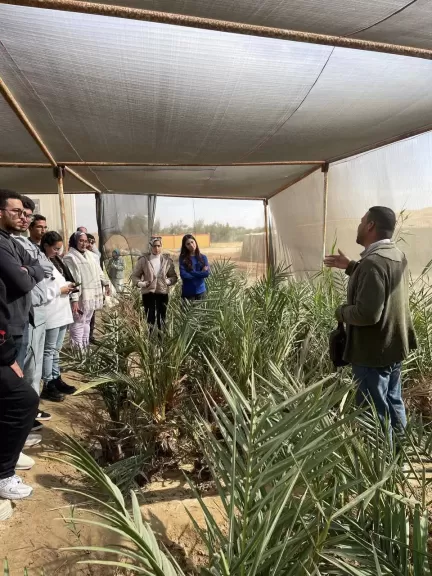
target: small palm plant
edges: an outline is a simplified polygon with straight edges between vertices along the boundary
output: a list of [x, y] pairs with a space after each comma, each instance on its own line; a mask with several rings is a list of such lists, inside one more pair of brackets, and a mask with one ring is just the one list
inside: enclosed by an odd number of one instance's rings
[[[207, 364], [224, 402], [216, 402], [206, 394], [213, 421], [212, 426], [200, 413], [196, 417], [196, 430], [199, 444], [212, 473], [226, 519], [227, 530], [215, 519], [199, 493], [194, 492], [204, 512], [206, 528], [202, 528], [190, 517], [208, 550], [208, 564], [201, 569], [202, 576], [426, 576], [430, 574], [428, 547], [428, 517], [423, 462], [430, 452], [432, 438], [409, 433], [398, 456], [377, 421], [352, 405], [352, 382], [336, 375], [306, 385], [292, 376], [284, 376], [274, 364], [270, 368], [271, 376], [265, 380], [251, 373], [249, 380], [249, 395], [245, 394], [215, 357]], [[180, 576], [183, 572], [176, 562], [159, 548], [149, 528], [142, 520], [136, 496], [132, 493], [132, 513], [128, 511], [120, 492], [75, 440], [67, 438], [66, 443], [72, 464], [93, 480], [105, 496], [91, 499], [98, 508], [95, 520], [84, 520], [120, 535], [122, 544], [118, 547], [83, 547], [88, 550], [105, 554], [108, 559], [91, 561], [125, 568], [135, 573]], [[409, 464], [421, 490], [411, 486], [402, 470], [400, 457], [408, 461], [411, 454], [416, 454], [417, 464]]]

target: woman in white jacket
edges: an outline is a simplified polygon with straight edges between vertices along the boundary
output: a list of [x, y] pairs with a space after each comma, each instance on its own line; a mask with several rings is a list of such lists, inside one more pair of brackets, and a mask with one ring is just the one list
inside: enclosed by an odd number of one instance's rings
[[71, 296], [73, 321], [70, 330], [70, 343], [82, 349], [88, 348], [90, 341], [90, 325], [94, 312], [103, 307], [103, 289], [108, 297], [110, 295], [109, 282], [93, 254], [87, 250], [88, 239], [86, 234], [76, 231], [69, 240], [69, 250], [62, 261], [70, 270], [77, 283], [78, 291]]
[[51, 399], [64, 399], [63, 394], [71, 394], [76, 391], [76, 388], [67, 384], [62, 380], [59, 365], [59, 354], [63, 344], [67, 328], [73, 321], [69, 295], [75, 283], [74, 279], [69, 270], [58, 256], [63, 247], [62, 237], [56, 231], [46, 232], [41, 241], [41, 249], [53, 265], [53, 277], [58, 289], [59, 297], [53, 299], [46, 306], [46, 332], [42, 372], [43, 384], [42, 396]]

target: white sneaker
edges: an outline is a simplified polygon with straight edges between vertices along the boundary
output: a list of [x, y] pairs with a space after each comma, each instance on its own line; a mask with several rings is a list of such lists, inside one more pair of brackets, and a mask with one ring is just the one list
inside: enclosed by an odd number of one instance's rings
[[0, 480], [0, 498], [12, 500], [16, 500], [25, 498], [31, 495], [33, 491], [31, 487], [23, 483], [20, 477], [15, 475], [6, 479]]
[[42, 437], [40, 434], [30, 433], [25, 442], [25, 447], [32, 447], [41, 443], [42, 439]]
[[0, 500], [0, 521], [3, 521], [8, 519], [12, 516], [13, 512], [13, 509], [10, 501], [8, 500]]
[[17, 463], [15, 469], [18, 470], [30, 470], [36, 462], [30, 457], [21, 452]]

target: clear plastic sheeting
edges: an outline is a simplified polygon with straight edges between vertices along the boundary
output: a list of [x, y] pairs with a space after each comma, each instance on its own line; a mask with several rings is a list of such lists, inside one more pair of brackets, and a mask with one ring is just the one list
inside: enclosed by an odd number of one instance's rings
[[[427, 133], [331, 166], [329, 173], [329, 186], [327, 232], [327, 250], [336, 240], [338, 246], [351, 257], [358, 257], [362, 248], [356, 244], [357, 227], [361, 218], [371, 206], [378, 205], [389, 206], [400, 216], [397, 237], [400, 249], [406, 253], [412, 275], [419, 275], [432, 258], [432, 163], [432, 133]], [[317, 244], [315, 250], [320, 251]]]
[[[370, 207], [378, 205], [391, 207], [397, 214], [399, 219], [396, 237], [399, 247], [407, 256], [412, 275], [418, 276], [432, 259], [432, 165], [430, 161], [432, 154], [432, 133], [431, 132], [334, 164], [330, 166], [328, 177], [328, 196], [326, 246], [327, 254], [335, 246], [354, 259], [359, 258], [362, 247], [356, 244], [357, 230], [360, 220]], [[315, 273], [321, 270], [323, 250], [324, 200], [324, 181], [322, 172], [318, 171], [269, 200], [272, 222], [272, 241], [276, 263], [290, 265], [293, 272], [298, 275]]]
[[278, 0], [235, 0], [185, 0], [181, 2], [177, 0], [110, 0], [103, 3], [208, 18], [318, 33], [368, 39], [384, 42], [432, 48], [432, 7], [429, 0], [361, 0], [326, 0], [325, 4], [320, 0], [292, 0], [285, 2]]
[[268, 202], [271, 214], [271, 223], [273, 258], [276, 264], [289, 267], [290, 271], [297, 276], [314, 273], [321, 269], [324, 213], [323, 174], [319, 169], [311, 175], [277, 195]]

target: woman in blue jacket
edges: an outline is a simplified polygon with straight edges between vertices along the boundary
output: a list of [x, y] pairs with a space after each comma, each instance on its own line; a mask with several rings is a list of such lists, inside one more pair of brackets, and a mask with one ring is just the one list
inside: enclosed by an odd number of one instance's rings
[[180, 274], [183, 283], [182, 288], [182, 297], [186, 300], [196, 301], [205, 299], [207, 293], [206, 288], [205, 280], [210, 274], [210, 269], [207, 257], [201, 254], [196, 240], [193, 235], [188, 234], [183, 237], [181, 251], [179, 261]]

